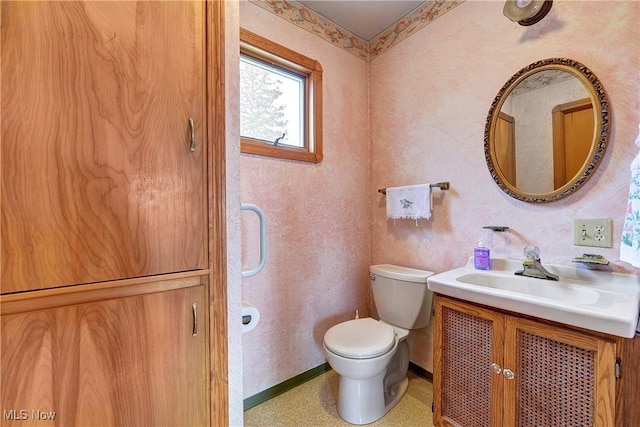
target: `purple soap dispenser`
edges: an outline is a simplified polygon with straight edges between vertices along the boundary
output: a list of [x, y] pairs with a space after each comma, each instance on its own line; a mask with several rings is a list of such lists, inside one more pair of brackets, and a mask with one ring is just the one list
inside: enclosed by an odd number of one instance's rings
[[478, 246], [474, 250], [474, 265], [476, 269], [483, 270], [490, 270], [491, 266], [490, 249], [486, 247], [484, 247], [482, 241], [479, 241]]

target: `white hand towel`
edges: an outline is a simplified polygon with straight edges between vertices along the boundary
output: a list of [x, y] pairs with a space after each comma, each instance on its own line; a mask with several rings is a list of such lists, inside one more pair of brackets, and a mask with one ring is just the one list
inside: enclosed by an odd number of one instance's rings
[[[627, 207], [621, 240], [620, 253], [620, 260], [626, 262], [636, 267], [640, 267], [640, 153], [632, 162], [630, 167], [631, 171], [630, 187]], [[640, 147], [640, 133], [635, 142]]]
[[431, 189], [430, 184], [413, 185], [397, 187], [390, 187], [386, 189], [386, 211], [388, 219], [429, 219], [431, 215]]

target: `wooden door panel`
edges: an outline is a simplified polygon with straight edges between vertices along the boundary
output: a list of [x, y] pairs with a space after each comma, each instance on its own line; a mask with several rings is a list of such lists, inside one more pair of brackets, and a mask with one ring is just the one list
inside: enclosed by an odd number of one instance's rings
[[[201, 2], [15, 2], [2, 3], [2, 130], [1, 161], [2, 293], [206, 268], [206, 151], [204, 141], [204, 8]], [[195, 152], [188, 151], [187, 118], [194, 117], [197, 144]]]
[[593, 107], [574, 111], [564, 115], [565, 123], [564, 130], [565, 128], [566, 177], [567, 181], [571, 180], [584, 166], [585, 162], [590, 158], [588, 156], [591, 149], [591, 145], [594, 138], [594, 129], [595, 129]]
[[595, 129], [593, 105], [588, 98], [556, 106], [552, 111], [553, 135], [554, 188], [558, 189], [574, 178], [585, 166], [592, 148]]
[[[24, 420], [8, 419], [6, 411], [15, 410], [15, 414], [26, 411], [27, 420], [35, 420], [33, 411], [56, 414], [53, 422], [38, 421], [38, 425], [89, 426], [122, 425], [208, 425], [206, 342], [205, 320], [206, 316], [204, 285], [176, 290], [12, 315], [2, 316], [2, 391], [3, 425], [24, 425]], [[192, 335], [192, 303], [197, 303], [200, 330], [196, 336]]]
[[497, 164], [505, 180], [514, 187], [517, 187], [517, 170], [515, 144], [515, 119], [511, 116], [500, 111], [496, 122], [494, 150]]

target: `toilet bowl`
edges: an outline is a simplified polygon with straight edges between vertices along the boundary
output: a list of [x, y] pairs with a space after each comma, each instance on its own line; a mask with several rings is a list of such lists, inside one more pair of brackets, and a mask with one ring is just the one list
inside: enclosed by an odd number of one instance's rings
[[[326, 359], [332, 368], [340, 375], [339, 394], [337, 409], [339, 414], [345, 421], [358, 425], [371, 423], [385, 415], [405, 394], [408, 384], [408, 380], [402, 386], [401, 381], [406, 379], [406, 372], [401, 372], [402, 362], [397, 362], [398, 384], [386, 384], [389, 377], [388, 367], [392, 364], [392, 360], [404, 354], [408, 365], [408, 348], [405, 339], [409, 331], [401, 331], [383, 322], [368, 317], [341, 323], [327, 330], [323, 345]], [[398, 348], [405, 349], [399, 353]]]
[[338, 324], [328, 329], [324, 336], [323, 349], [328, 363], [340, 376], [337, 410], [340, 416], [349, 423], [361, 425], [373, 422], [381, 418], [402, 399], [406, 392], [408, 385], [407, 373], [409, 361], [408, 345], [406, 339], [409, 334], [408, 330], [428, 326], [433, 293], [427, 290], [426, 279], [432, 272], [391, 265], [376, 265], [370, 268], [374, 298], [381, 320], [366, 318], [350, 320]]

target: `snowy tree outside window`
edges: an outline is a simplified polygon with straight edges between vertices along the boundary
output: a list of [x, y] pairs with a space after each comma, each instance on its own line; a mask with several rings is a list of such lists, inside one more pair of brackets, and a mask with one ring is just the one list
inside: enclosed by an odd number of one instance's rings
[[323, 158], [323, 141], [322, 66], [318, 61], [245, 29], [241, 28], [240, 33], [239, 89], [240, 101], [240, 144], [241, 153], [313, 163], [321, 163]]
[[304, 97], [305, 77], [255, 59], [242, 54], [240, 64], [240, 114], [241, 136], [273, 143], [304, 147], [303, 131], [302, 127], [304, 120]]

